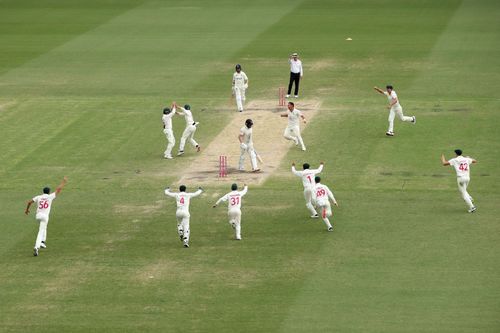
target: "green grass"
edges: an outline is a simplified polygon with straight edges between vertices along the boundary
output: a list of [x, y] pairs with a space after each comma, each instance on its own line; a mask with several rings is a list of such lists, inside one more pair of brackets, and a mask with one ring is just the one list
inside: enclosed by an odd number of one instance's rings
[[[499, 228], [500, 176], [498, 121], [500, 68], [498, 5], [494, 0], [399, 1], [255, 1], [244, 3], [228, 1], [0, 1], [0, 202], [0, 332], [152, 332], [498, 332], [500, 303]], [[211, 209], [215, 194], [225, 192], [227, 186], [207, 186], [205, 195], [192, 201], [192, 248], [182, 249], [176, 233], [173, 202], [161, 191], [178, 180], [183, 168], [196, 161], [194, 154], [171, 161], [160, 159], [166, 142], [161, 130], [161, 108], [173, 100], [191, 104], [202, 126], [196, 136], [206, 146], [231, 118], [226, 106], [234, 63], [241, 63], [251, 82], [249, 98], [275, 98], [277, 86], [287, 84], [287, 53], [299, 51], [306, 67], [300, 95], [323, 99], [322, 109], [304, 133], [308, 154], [291, 149], [280, 168], [287, 171], [291, 161], [325, 162], [324, 182], [333, 188], [341, 207], [334, 212], [335, 232], [328, 234], [320, 221], [310, 221], [302, 198], [300, 181], [292, 176], [272, 176], [261, 186], [251, 185], [243, 204], [243, 242], [234, 242], [223, 208]], [[37, 228], [33, 216], [23, 216], [24, 203], [46, 185], [56, 186], [64, 174], [70, 182], [55, 203], [48, 229], [48, 249], [35, 258], [30, 254]], [[457, 191], [453, 170], [440, 166], [439, 155], [443, 152], [449, 157], [457, 146], [480, 161], [473, 167], [470, 191], [478, 203], [478, 213], [469, 215]], [[386, 101], [371, 89], [390, 82], [396, 87], [406, 114], [418, 116], [416, 127], [396, 121], [394, 138], [384, 138], [387, 121]], [[178, 137], [184, 121], [174, 120], [174, 131]]]

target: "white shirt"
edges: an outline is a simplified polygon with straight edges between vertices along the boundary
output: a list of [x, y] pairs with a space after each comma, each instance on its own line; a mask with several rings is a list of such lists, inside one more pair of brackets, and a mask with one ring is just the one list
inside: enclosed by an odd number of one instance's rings
[[234, 209], [235, 208], [239, 209], [241, 208], [242, 198], [247, 192], [248, 188], [246, 185], [242, 191], [233, 191], [228, 193], [219, 199], [216, 203], [216, 205], [217, 205], [222, 202], [228, 202], [228, 210]]
[[327, 186], [320, 183], [314, 186], [313, 196], [318, 206], [324, 206], [329, 205], [329, 201], [328, 198], [329, 198], [334, 202], [335, 202], [335, 198], [334, 198], [333, 194]]
[[190, 198], [198, 196], [202, 193], [202, 190], [200, 189], [193, 193], [180, 192], [176, 193], [172, 192], [171, 193], [169, 189], [165, 189], [165, 194], [168, 196], [173, 197], [176, 199], [177, 209], [180, 210], [189, 211], [190, 199]]
[[184, 107], [180, 107], [181, 110], [183, 110], [179, 113], [182, 115], [184, 115], [186, 123], [186, 127], [187, 126], [193, 125], [194, 121], [191, 111], [183, 108]]
[[50, 213], [52, 202], [56, 197], [56, 193], [53, 193], [49, 194], [45, 194], [39, 195], [35, 197], [32, 199], [37, 205], [37, 211], [36, 215], [44, 215], [48, 217]]
[[391, 107], [394, 108], [401, 108], [401, 105], [399, 104], [399, 100], [397, 95], [395, 91], [393, 89], [390, 94], [388, 92], [384, 92], [384, 96], [385, 94], [390, 104], [395, 100], [396, 100], [396, 103]]
[[296, 61], [292, 59], [289, 59], [290, 67], [292, 69], [290, 69], [292, 73], [300, 73], [300, 76], [303, 76], [303, 71], [302, 64], [301, 60], [297, 59]]
[[176, 110], [174, 107], [171, 112], [168, 114], [164, 114], [162, 117], [162, 121], [164, 125], [164, 129], [172, 129], [172, 118], [175, 114]]
[[248, 146], [254, 145], [253, 144], [253, 133], [252, 128], [249, 128], [245, 126], [243, 126], [240, 130], [240, 135], [243, 135], [243, 143], [244, 143]]
[[241, 73], [235, 72], [233, 75], [233, 86], [238, 88], [243, 89], [245, 85], [246, 82], [248, 82], [248, 78], [246, 74], [242, 71], [239, 72]]
[[464, 177], [469, 178], [470, 176], [470, 166], [472, 163], [472, 159], [468, 157], [458, 156], [454, 158], [449, 160], [448, 163], [454, 167], [457, 175], [457, 177]]
[[293, 165], [292, 168], [292, 172], [297, 176], [301, 177], [303, 183], [304, 189], [306, 189], [310, 188], [315, 184], [314, 179], [316, 175], [317, 174], [321, 173], [321, 172], [323, 168], [323, 167], [322, 163], [318, 169], [306, 169], [302, 171], [297, 171]]
[[300, 110], [296, 109], [291, 110], [293, 111], [288, 110], [287, 112], [288, 114], [288, 127], [295, 127], [299, 126], [300, 118], [302, 114]]

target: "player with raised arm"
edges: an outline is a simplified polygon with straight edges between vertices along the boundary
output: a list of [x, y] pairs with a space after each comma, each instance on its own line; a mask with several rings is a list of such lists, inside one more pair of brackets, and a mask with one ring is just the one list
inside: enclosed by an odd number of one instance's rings
[[473, 198], [469, 194], [467, 190], [468, 185], [470, 181], [470, 165], [477, 162], [476, 160], [468, 156], [462, 156], [462, 150], [456, 149], [455, 151], [456, 157], [451, 159], [447, 161], [443, 153], [441, 156], [441, 161], [443, 166], [448, 166], [450, 165], [454, 167], [456, 172], [458, 188], [464, 200], [469, 208], [467, 212], [472, 213], [476, 211]]
[[213, 206], [213, 208], [217, 207], [221, 202], [228, 202], [228, 213], [229, 223], [235, 230], [235, 240], [241, 240], [241, 211], [242, 197], [247, 193], [248, 189], [247, 185], [245, 183], [242, 191], [238, 191], [237, 183], [236, 185], [235, 183], [231, 185], [231, 191], [219, 199], [217, 201]]
[[314, 179], [316, 175], [322, 172], [324, 164], [324, 162], [321, 162], [319, 168], [315, 169], [310, 169], [310, 165], [304, 162], [302, 171], [297, 171], [295, 168], [295, 162], [293, 162], [291, 168], [293, 174], [299, 177], [301, 177], [304, 189], [303, 194], [304, 192], [304, 197], [306, 202], [306, 206], [309, 210], [311, 214], [311, 218], [318, 218], [318, 214], [314, 207], [312, 202], [314, 186], [315, 184]]
[[232, 95], [235, 97], [237, 106], [239, 112], [243, 112], [243, 105], [246, 99], [245, 93], [248, 86], [249, 81], [247, 75], [243, 72], [240, 64], [237, 64], [235, 67], [236, 72], [233, 74], [232, 85]]
[[36, 238], [33, 255], [38, 256], [40, 248], [46, 248], [47, 226], [49, 221], [49, 217], [52, 205], [52, 202], [56, 197], [60, 193], [67, 182], [67, 177], [65, 176], [62, 181], [60, 185], [57, 187], [55, 192], [50, 193], [50, 188], [48, 187], [43, 188], [43, 194], [36, 196], [27, 202], [27, 206], [25, 210], [25, 214], [28, 215], [30, 211], [30, 206], [35, 202], [37, 206], [36, 219], [39, 223], [39, 230]]
[[373, 87], [377, 92], [387, 97], [389, 101], [388, 109], [390, 110], [388, 119], [389, 125], [388, 131], [386, 133], [387, 136], [394, 136], [394, 130], [393, 132], [394, 125], [394, 121], [396, 114], [400, 120], [404, 122], [411, 122], [412, 124], [416, 124], [416, 117], [414, 116], [408, 117], [410, 116], [404, 116], [402, 106], [400, 105], [398, 97], [392, 85], [387, 85], [386, 88], [388, 90], [384, 91], [377, 87]]
[[247, 119], [244, 126], [240, 129], [240, 133], [238, 137], [240, 144], [240, 149], [239, 170], [244, 172], [244, 167], [245, 153], [249, 153], [252, 167], [252, 172], [256, 172], [260, 171], [257, 162], [257, 155], [254, 149], [253, 142], [253, 132], [252, 130], [253, 122], [251, 119]]
[[170, 108], [167, 107], [163, 109], [163, 114], [162, 118], [163, 126], [163, 131], [165, 135], [168, 142], [167, 147], [164, 153], [164, 158], [168, 159], [172, 159], [171, 152], [175, 144], [175, 138], [173, 132], [172, 119], [176, 112], [176, 105], [174, 101]]
[[164, 192], [166, 196], [172, 197], [176, 199], [177, 211], [176, 209], [177, 228], [180, 239], [183, 243], [183, 247], [189, 248], [190, 232], [190, 216], [189, 207], [191, 198], [199, 196], [203, 191], [200, 186], [197, 191], [193, 193], [186, 193], [186, 185], [180, 185], [178, 193], [171, 192], [169, 188], [166, 188]]
[[330, 204], [330, 199], [336, 207], [338, 204], [333, 194], [329, 188], [325, 185], [321, 183], [321, 179], [318, 175], [315, 178], [314, 194], [314, 198], [318, 208], [321, 210], [321, 216], [329, 231], [333, 231], [333, 227], [328, 218], [332, 215], [332, 212]]
[[179, 156], [184, 154], [184, 149], [187, 138], [192, 146], [196, 148], [197, 152], [200, 152], [201, 148], [198, 143], [194, 139], [194, 135], [196, 131], [197, 127], [199, 123], [194, 121], [190, 105], [187, 104], [183, 107], [179, 107], [176, 105], [181, 111], [176, 111], [177, 114], [185, 117], [186, 127], [183, 133], [180, 141], [179, 150], [177, 155]]
[[284, 132], [284, 137], [285, 139], [294, 141], [295, 145], [301, 145], [301, 148], [304, 152], [306, 149], [300, 131], [300, 119], [302, 119], [305, 125], [307, 122], [305, 117], [300, 110], [296, 109], [293, 102], [288, 102], [288, 110], [285, 112], [280, 114], [281, 117], [288, 117], [288, 125]]

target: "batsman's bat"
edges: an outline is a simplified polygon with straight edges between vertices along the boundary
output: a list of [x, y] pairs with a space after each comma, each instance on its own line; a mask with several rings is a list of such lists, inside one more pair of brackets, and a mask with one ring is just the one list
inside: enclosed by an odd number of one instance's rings
[[257, 158], [262, 165], [264, 163], [261, 157], [258, 152], [254, 150], [255, 153]]

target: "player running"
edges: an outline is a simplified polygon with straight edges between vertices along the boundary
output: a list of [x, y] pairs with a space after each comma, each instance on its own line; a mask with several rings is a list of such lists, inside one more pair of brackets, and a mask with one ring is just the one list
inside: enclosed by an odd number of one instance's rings
[[60, 193], [67, 182], [67, 177], [65, 176], [62, 181], [60, 185], [57, 187], [55, 192], [50, 193], [50, 188], [48, 187], [43, 188], [43, 194], [34, 197], [34, 198], [27, 202], [27, 206], [25, 210], [25, 214], [28, 215], [30, 211], [30, 206], [35, 202], [37, 206], [36, 219], [39, 223], [39, 230], [36, 238], [33, 255], [38, 256], [40, 248], [46, 249], [47, 227], [49, 221], [49, 217], [52, 205], [52, 202], [56, 197]]
[[281, 117], [288, 117], [288, 125], [284, 132], [285, 139], [294, 141], [296, 145], [301, 145], [302, 151], [307, 151], [300, 133], [300, 125], [299, 127], [300, 117], [303, 121], [305, 125], [307, 122], [305, 117], [300, 110], [296, 109], [293, 102], [288, 102], [288, 111], [280, 114]]
[[451, 159], [447, 161], [444, 156], [444, 154], [441, 155], [441, 161], [444, 166], [452, 165], [455, 169], [457, 176], [457, 182], [459, 191], [462, 195], [463, 199], [469, 207], [468, 212], [472, 213], [476, 211], [473, 198], [469, 194], [467, 190], [468, 185], [470, 181], [470, 165], [477, 162], [476, 160], [468, 156], [464, 157], [462, 155], [462, 150], [456, 149], [455, 151], [456, 157]]
[[218, 207], [216, 206], [222, 202], [228, 202], [228, 213], [229, 223], [235, 231], [235, 240], [241, 240], [241, 209], [242, 197], [247, 193], [248, 189], [247, 185], [245, 183], [242, 191], [237, 191], [237, 184], [231, 184], [231, 191], [219, 199], [213, 206], [213, 208]]
[[393, 127], [394, 129], [394, 121], [396, 114], [400, 120], [404, 122], [411, 122], [412, 124], [416, 124], [416, 117], [414, 116], [408, 117], [410, 116], [404, 116], [402, 106], [400, 105], [398, 97], [392, 85], [387, 85], [386, 87], [387, 91], [384, 91], [378, 87], [374, 87], [375, 90], [381, 94], [385, 95], [389, 101], [388, 109], [390, 110], [388, 119], [389, 123], [389, 127], [386, 133], [387, 136], [394, 136]]
[[246, 99], [245, 92], [248, 87], [248, 78], [246, 74], [242, 71], [240, 63], [235, 66], [236, 71], [233, 75], [232, 84], [232, 95], [235, 97], [237, 106], [239, 112], [243, 112], [243, 105]]
[[240, 149], [239, 170], [244, 172], [244, 167], [245, 153], [249, 153], [252, 167], [252, 172], [256, 172], [260, 171], [257, 162], [257, 154], [254, 149], [253, 142], [253, 132], [252, 130], [253, 122], [251, 119], [247, 119], [244, 126], [240, 129], [240, 133], [238, 137], [240, 144]]
[[[196, 131], [197, 127], [196, 127], [199, 123], [194, 121], [192, 114], [190, 105], [187, 104], [183, 107], [179, 107], [182, 111], [176, 111], [177, 114], [185, 117], [186, 127], [183, 133], [180, 141], [179, 150], [177, 155], [179, 156], [184, 154], [184, 149], [186, 141], [189, 137], [189, 141], [197, 150], [197, 152], [200, 152], [201, 148], [198, 143], [194, 139], [194, 135]], [[177, 106], [175, 103], [174, 105], [176, 108]]]
[[177, 224], [177, 228], [180, 239], [183, 243], [183, 247], [189, 248], [190, 230], [190, 218], [189, 207], [191, 198], [199, 196], [203, 191], [200, 186], [197, 191], [193, 193], [187, 193], [185, 184], [179, 187], [179, 193], [171, 192], [169, 188], [165, 189], [164, 193], [168, 196], [176, 199], [177, 208], [176, 213]]
[[321, 179], [318, 175], [315, 178], [314, 194], [314, 198], [318, 208], [321, 210], [321, 216], [329, 231], [333, 231], [333, 227], [330, 222], [329, 218], [332, 214], [332, 212], [329, 200], [331, 200], [335, 206], [339, 206], [333, 194], [329, 188], [325, 185], [321, 184]]
[[314, 179], [316, 175], [322, 172], [324, 164], [324, 162], [321, 162], [319, 168], [315, 169], [310, 169], [310, 165], [304, 162], [302, 171], [297, 171], [295, 168], [295, 164], [293, 161], [292, 166], [292, 173], [297, 176], [302, 178], [302, 181], [304, 189], [304, 197], [306, 202], [306, 206], [309, 210], [311, 214], [311, 218], [318, 218], [318, 214], [314, 207], [312, 203], [313, 192], [315, 183], [314, 184]]
[[173, 132], [172, 119], [176, 112], [176, 106], [174, 102], [170, 108], [164, 108], [163, 111], [162, 121], [164, 130], [163, 131], [165, 135], [168, 142], [167, 147], [164, 153], [164, 158], [168, 159], [172, 159], [171, 152], [175, 144], [175, 138]]

